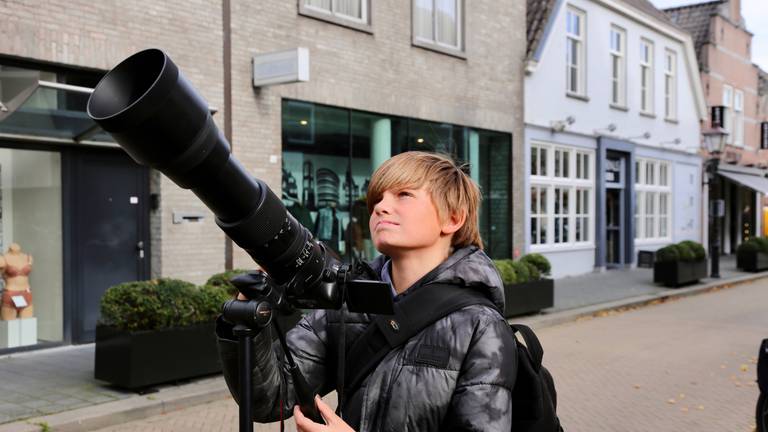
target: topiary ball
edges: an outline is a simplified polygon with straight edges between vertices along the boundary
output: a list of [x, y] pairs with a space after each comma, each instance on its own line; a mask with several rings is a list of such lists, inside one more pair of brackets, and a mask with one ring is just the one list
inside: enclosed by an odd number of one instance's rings
[[529, 265], [520, 261], [512, 261], [510, 264], [514, 270], [516, 275], [516, 283], [523, 283], [527, 282], [531, 280], [530, 268]]
[[499, 272], [502, 282], [506, 285], [510, 285], [516, 283], [516, 274], [514, 269], [512, 265], [512, 261], [508, 259], [502, 260], [494, 260], [493, 262]]
[[677, 247], [674, 245], [669, 245], [664, 247], [657, 250], [655, 254], [655, 262], [672, 262], [680, 260], [680, 256]]
[[541, 254], [535, 253], [530, 253], [520, 258], [520, 261], [532, 264], [537, 270], [540, 275], [549, 275], [551, 271], [551, 265], [547, 258]]

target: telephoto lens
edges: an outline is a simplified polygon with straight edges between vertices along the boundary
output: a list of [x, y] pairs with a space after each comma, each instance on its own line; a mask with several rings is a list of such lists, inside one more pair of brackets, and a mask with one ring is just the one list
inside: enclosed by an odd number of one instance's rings
[[277, 284], [284, 286], [290, 303], [299, 308], [339, 308], [343, 298], [322, 270], [339, 266], [339, 259], [322, 244], [313, 239], [311, 234], [289, 214], [283, 204], [264, 182], [251, 176], [231, 153], [230, 145], [215, 124], [205, 101], [195, 90], [166, 53], [157, 49], [147, 49], [129, 57], [107, 73], [98, 84], [89, 99], [87, 109], [89, 116], [100, 126], [138, 163], [160, 171], [180, 187], [191, 190], [216, 215], [216, 223], [236, 244], [244, 249], [270, 276]]

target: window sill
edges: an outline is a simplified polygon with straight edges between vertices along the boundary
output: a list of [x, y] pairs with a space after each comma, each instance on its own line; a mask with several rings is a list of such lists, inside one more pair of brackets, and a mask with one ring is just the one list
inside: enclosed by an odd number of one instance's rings
[[659, 244], [660, 245], [664, 245], [668, 244], [672, 242], [671, 236], [666, 238], [653, 238], [635, 239], [634, 242], [635, 246], [644, 246], [655, 245]]
[[323, 13], [312, 9], [303, 5], [303, 3], [299, 3], [299, 15], [318, 20], [337, 25], [370, 34], [374, 33], [372, 25], [368, 23], [357, 22], [352, 20], [336, 16], [329, 13]]
[[679, 124], [679, 121], [677, 119], [671, 118], [665, 118], [664, 121], [668, 123], [675, 124]]
[[436, 52], [464, 60], [468, 59], [464, 51], [454, 48], [445, 47], [437, 44], [423, 41], [416, 39], [412, 39], [412, 45], [416, 47]]
[[580, 100], [585, 102], [589, 102], [591, 100], [588, 96], [580, 94], [570, 92], [566, 92], [566, 96], [573, 99]]
[[656, 115], [650, 112], [644, 112], [642, 110], [639, 114], [641, 116], [653, 119], [657, 118], [656, 117]]
[[581, 251], [594, 250], [595, 248], [594, 243], [588, 243], [557, 244], [535, 245], [530, 245], [530, 252], [541, 253], [551, 253], [562, 252]]
[[611, 109], [627, 112], [629, 111], [628, 107], [620, 105], [612, 104], [609, 105]]

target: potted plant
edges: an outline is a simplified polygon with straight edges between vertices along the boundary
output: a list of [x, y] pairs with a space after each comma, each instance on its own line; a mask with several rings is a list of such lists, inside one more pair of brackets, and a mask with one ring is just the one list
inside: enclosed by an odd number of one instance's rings
[[676, 287], [695, 282], [706, 277], [707, 271], [706, 252], [701, 244], [691, 241], [682, 241], [682, 242], [666, 246], [658, 250], [655, 255], [654, 270], [654, 283], [661, 283], [668, 287]]
[[737, 268], [746, 271], [755, 272], [768, 269], [768, 238], [760, 237], [754, 237], [739, 245], [737, 249]]
[[95, 366], [95, 378], [127, 389], [139, 389], [161, 383], [219, 372], [221, 368], [215, 337], [215, 318], [220, 312], [222, 304], [232, 297], [223, 287], [211, 285], [198, 287], [189, 282], [172, 279], [158, 279], [125, 283], [109, 288], [101, 299], [101, 320], [96, 329]]
[[509, 317], [537, 312], [554, 305], [554, 281], [550, 278], [545, 278], [550, 274], [551, 266], [548, 260], [541, 254], [532, 253], [521, 257], [518, 261], [508, 260], [498, 260], [494, 261], [504, 283], [505, 303], [504, 317]]

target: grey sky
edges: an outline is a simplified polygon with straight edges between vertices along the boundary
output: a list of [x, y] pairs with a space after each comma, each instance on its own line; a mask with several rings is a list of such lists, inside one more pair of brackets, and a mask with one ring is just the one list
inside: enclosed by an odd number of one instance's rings
[[[742, 0], [742, 15], [744, 16], [748, 30], [753, 33], [752, 58], [753, 63], [757, 64], [764, 70], [768, 71], [768, 0]], [[698, 1], [694, 0], [650, 0], [658, 8], [663, 8], [704, 2], [705, 0]]]

